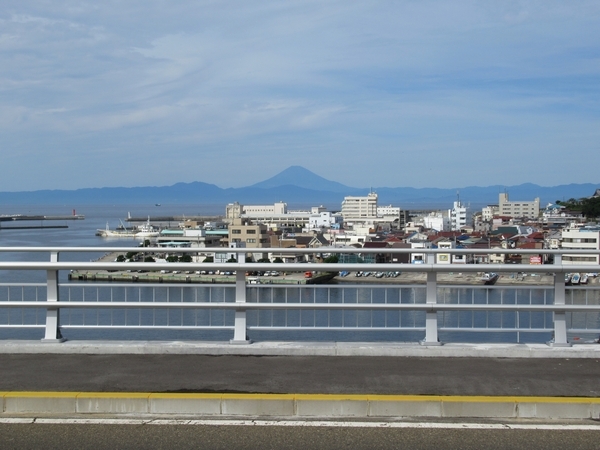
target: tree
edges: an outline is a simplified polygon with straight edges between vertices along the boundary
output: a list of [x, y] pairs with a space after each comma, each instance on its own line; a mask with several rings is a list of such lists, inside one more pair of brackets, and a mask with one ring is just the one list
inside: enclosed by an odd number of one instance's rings
[[145, 262], [155, 262], [155, 259], [151, 256], [147, 255], [149, 256], [145, 256], [144, 261]]
[[191, 255], [187, 253], [185, 253], [179, 258], [179, 262], [191, 263], [193, 261]]
[[272, 261], [275, 263], [282, 263], [284, 262], [281, 257], [277, 257]]
[[237, 261], [237, 259], [233, 257], [230, 258], [225, 262], [230, 263], [236, 263]]
[[214, 257], [212, 256], [208, 256], [202, 261], [206, 263], [210, 263], [214, 262]]
[[585, 199], [582, 205], [582, 213], [587, 219], [591, 219], [595, 218], [600, 217], [600, 197], [594, 197]]
[[126, 257], [123, 255], [121, 254], [117, 256], [116, 261], [117, 262], [124, 262], [126, 261]]
[[169, 255], [166, 259], [167, 262], [178, 262], [179, 260], [179, 258], [175, 255]]
[[325, 258], [323, 262], [326, 263], [338, 263], [339, 261], [339, 257], [336, 255], [330, 255], [329, 257]]

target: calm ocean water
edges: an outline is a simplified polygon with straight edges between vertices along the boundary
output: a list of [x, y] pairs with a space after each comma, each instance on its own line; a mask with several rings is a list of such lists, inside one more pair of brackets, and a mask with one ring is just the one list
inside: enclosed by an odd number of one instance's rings
[[[20, 214], [69, 215], [73, 209], [85, 216], [85, 220], [49, 221], [45, 225], [67, 225], [69, 228], [17, 230], [0, 229], [0, 247], [135, 247], [140, 242], [133, 239], [106, 239], [95, 235], [97, 229], [107, 227], [114, 228], [129, 215], [133, 217], [182, 216], [207, 216], [224, 214], [224, 205], [124, 205], [64, 206], [54, 205], [3, 208], [2, 214]], [[248, 312], [248, 322], [250, 326], [384, 326], [388, 327], [386, 331], [260, 330], [249, 330], [249, 337], [254, 340], [369, 341], [401, 341], [416, 342], [424, 337], [422, 331], [396, 329], [397, 326], [424, 326], [424, 314], [412, 313], [330, 312], [298, 311]], [[138, 325], [166, 324], [187, 326], [232, 323], [230, 313], [201, 311], [190, 315], [178, 312], [152, 311], [99, 311], [66, 311], [61, 317], [61, 324]], [[87, 329], [68, 328], [62, 332], [69, 339], [105, 339], [228, 340], [233, 336], [231, 330], [159, 330]], [[440, 325], [476, 328], [522, 326], [534, 328], [551, 326], [551, 318], [549, 314], [479, 313], [447, 313], [440, 319]], [[443, 302], [526, 302], [541, 303], [549, 301], [541, 291], [521, 293], [519, 299], [515, 299], [515, 293], [498, 290], [446, 289]], [[551, 333], [533, 333], [464, 331], [442, 332], [439, 339], [446, 342], [545, 342], [551, 338]], [[231, 291], [208, 287], [179, 287], [150, 291], [144, 295], [161, 296], [172, 301], [193, 301], [197, 298], [217, 300], [219, 295], [232, 295]], [[383, 301], [377, 295], [386, 295], [386, 301], [410, 298], [420, 302], [423, 290], [408, 288], [390, 288], [385, 294], [348, 290], [343, 295], [356, 297], [356, 301]], [[45, 281], [45, 273], [37, 271], [6, 271], [0, 271], [0, 283], [29, 283]], [[40, 311], [0, 311], [0, 325], [22, 321], [44, 323], [45, 319]], [[10, 329], [0, 327], [0, 338], [16, 338], [33, 339], [42, 338], [42, 329]], [[48, 260], [48, 254], [8, 252], [0, 252], [0, 261]], [[300, 302], [303, 295], [310, 297], [313, 291], [263, 290], [265, 298], [298, 296]], [[341, 290], [319, 290], [317, 301], [335, 301]], [[61, 257], [64, 260], [94, 260], [101, 254], [91, 252]], [[116, 300], [135, 298], [137, 294], [123, 290], [115, 290]], [[34, 222], [4, 222], [3, 225], [41, 225]], [[84, 296], [94, 301], [94, 288]], [[61, 274], [61, 282], [68, 285], [66, 274]]]

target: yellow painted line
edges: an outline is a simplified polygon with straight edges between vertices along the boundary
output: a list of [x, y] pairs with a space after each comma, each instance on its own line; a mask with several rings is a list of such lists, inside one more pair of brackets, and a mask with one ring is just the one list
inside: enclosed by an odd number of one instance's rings
[[42, 391], [38, 392], [26, 391], [21, 392], [17, 391], [15, 392], [9, 392], [5, 393], [4, 398], [19, 398], [17, 397], [26, 398], [76, 398], [79, 393], [77, 392], [58, 392], [52, 391], [46, 392]]
[[359, 394], [296, 394], [296, 400], [322, 401], [369, 401], [369, 395]]
[[224, 394], [216, 393], [150, 393], [148, 395], [150, 399], [221, 399]]
[[297, 394], [241, 394], [227, 393], [222, 395], [222, 399], [237, 400], [295, 400]]
[[569, 403], [584, 404], [600, 404], [600, 397], [559, 397], [537, 396], [462, 396], [418, 395], [346, 394], [279, 394], [225, 393], [163, 393], [141, 392], [75, 392], [53, 391], [1, 391], [0, 397], [5, 398], [110, 398], [120, 399], [135, 398], [162, 399], [198, 399], [259, 400], [341, 401], [377, 401], [400, 402], [447, 402], [484, 403], [548, 403], [565, 404]]
[[443, 400], [445, 396], [435, 395], [398, 395], [396, 394], [392, 395], [377, 394], [373, 395], [368, 395], [368, 401], [393, 401], [400, 402], [398, 401], [415, 402], [438, 402]]
[[77, 398], [110, 398], [119, 399], [142, 398], [146, 399], [151, 395], [148, 393], [136, 393], [114, 392], [81, 392], [77, 394]]

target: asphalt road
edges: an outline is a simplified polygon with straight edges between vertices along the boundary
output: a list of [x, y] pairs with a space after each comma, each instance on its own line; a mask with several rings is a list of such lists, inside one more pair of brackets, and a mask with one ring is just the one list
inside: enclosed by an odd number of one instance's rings
[[103, 425], [35, 424], [0, 424], [0, 433], [3, 449], [24, 449], [43, 448], [47, 450], [73, 448], [82, 450], [150, 449], [296, 449], [303, 450], [315, 448], [331, 449], [449, 449], [513, 449], [542, 450], [557, 448], [573, 450], [584, 449], [597, 449], [600, 431], [514, 430], [407, 428], [400, 429], [388, 428], [361, 428], [324, 426], [320, 427], [240, 426], [138, 425]]
[[376, 394], [567, 396], [600, 397], [600, 359], [470, 358], [359, 357], [233, 356], [177, 355], [83, 355], [60, 354], [0, 354], [0, 391], [179, 392], [257, 393]]

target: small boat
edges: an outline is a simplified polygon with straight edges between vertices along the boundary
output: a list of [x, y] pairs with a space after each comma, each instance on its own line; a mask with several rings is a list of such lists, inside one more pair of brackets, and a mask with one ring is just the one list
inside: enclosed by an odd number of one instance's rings
[[484, 273], [484, 274], [481, 279], [484, 283], [486, 285], [494, 285], [497, 281], [499, 279], [499, 275], [496, 273], [490, 272], [488, 273]]
[[579, 284], [580, 282], [581, 277], [579, 273], [574, 273], [571, 278], [571, 284]]
[[565, 275], [565, 283], [566, 285], [570, 285], [572, 281], [572, 275], [574, 274], [568, 273], [566, 274]]
[[580, 284], [587, 284], [589, 280], [589, 275], [586, 273], [584, 273], [581, 277]]

